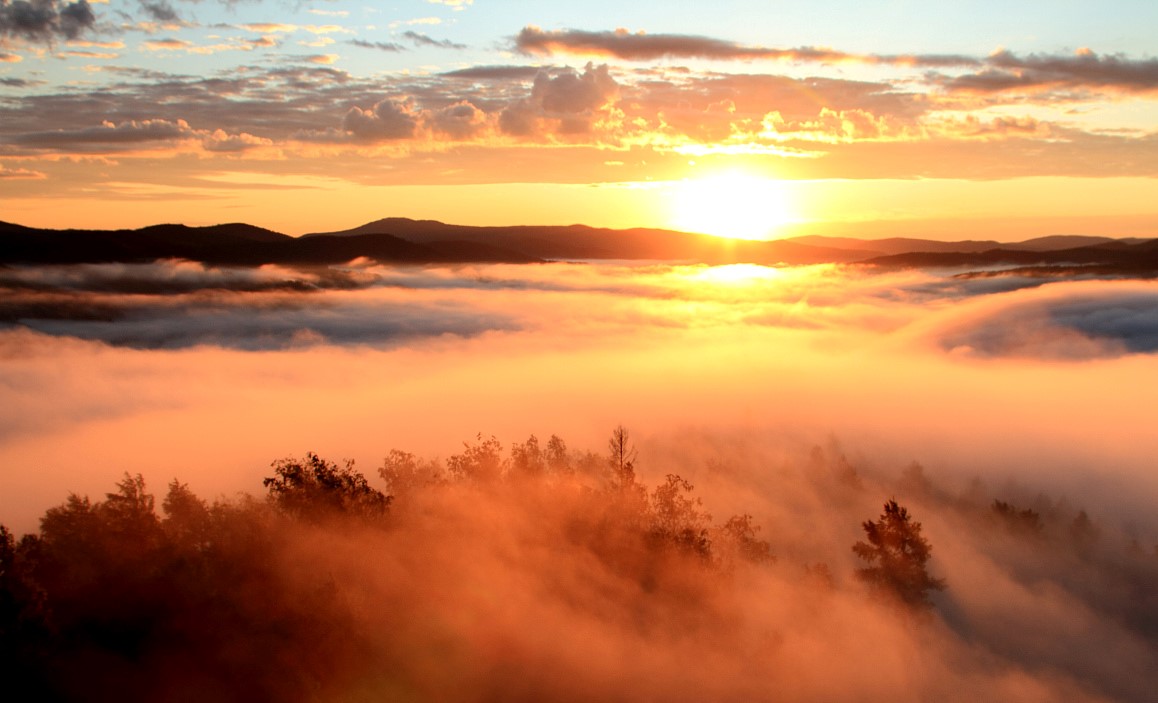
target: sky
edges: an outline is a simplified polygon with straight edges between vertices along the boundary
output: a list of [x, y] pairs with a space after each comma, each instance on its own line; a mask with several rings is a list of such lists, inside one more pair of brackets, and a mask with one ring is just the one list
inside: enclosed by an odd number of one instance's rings
[[763, 2], [724, 0], [710, 4], [424, 0], [382, 3], [303, 1], [0, 0], [0, 219], [30, 226], [116, 228], [175, 221], [197, 225], [242, 221], [291, 234], [342, 229], [387, 216], [427, 218], [462, 224], [571, 224], [668, 227], [755, 238], [810, 234], [1015, 240], [1055, 233], [1152, 236], [1158, 223], [1158, 60], [1152, 49], [1158, 6], [1145, 0], [1021, 2]]

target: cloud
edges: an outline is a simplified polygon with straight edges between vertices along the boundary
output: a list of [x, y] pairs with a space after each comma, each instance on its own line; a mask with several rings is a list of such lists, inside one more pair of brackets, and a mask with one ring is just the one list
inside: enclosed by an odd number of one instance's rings
[[404, 51], [407, 49], [400, 44], [389, 42], [373, 42], [359, 39], [349, 40], [348, 43], [359, 47], [379, 50], [394, 53]]
[[543, 68], [531, 66], [475, 66], [446, 72], [439, 74], [444, 77], [474, 80], [497, 81], [520, 81], [531, 82]]
[[247, 43], [255, 47], [263, 47], [261, 48], [275, 47], [280, 45], [278, 40], [271, 36], [264, 36], [259, 38], [246, 40]]
[[241, 29], [265, 34], [284, 33], [292, 33], [299, 29], [297, 25], [280, 23], [250, 23], [241, 25]]
[[192, 134], [192, 130], [185, 121], [146, 120], [142, 121], [132, 121], [116, 124], [106, 121], [99, 127], [94, 127], [73, 131], [61, 131], [23, 134], [15, 143], [26, 146], [53, 149], [85, 144], [104, 145], [129, 144], [156, 141], [166, 141], [185, 137]]
[[177, 23], [182, 21], [176, 11], [170, 3], [165, 1], [155, 2], [147, 2], [142, 0], [141, 6], [151, 20], [162, 23]]
[[320, 35], [338, 33], [350, 34], [354, 31], [339, 25], [329, 24], [327, 25], [306, 25], [301, 28], [311, 33]]
[[20, 168], [10, 168], [0, 163], [0, 180], [8, 179], [9, 180], [40, 180], [46, 178], [46, 174], [35, 170]]
[[433, 112], [426, 121], [436, 132], [456, 140], [463, 141], [474, 138], [484, 132], [488, 124], [488, 120], [486, 114], [468, 101], [462, 101]]
[[768, 60], [825, 63], [861, 63], [921, 67], [966, 66], [979, 64], [977, 60], [965, 56], [852, 54], [831, 49], [808, 47], [786, 49], [746, 46], [723, 40], [691, 35], [632, 33], [624, 29], [597, 32], [574, 30], [545, 31], [538, 27], [527, 26], [514, 39], [515, 48], [523, 54], [548, 55], [565, 54], [620, 59], [634, 61], [650, 61], [666, 58], [690, 58], [720, 60]]
[[1131, 93], [1146, 93], [1158, 89], [1158, 59], [1132, 59], [1123, 55], [1099, 55], [1086, 48], [1068, 56], [1037, 54], [1022, 57], [1003, 49], [983, 59], [961, 55], [917, 54], [858, 54], [817, 47], [775, 48], [742, 45], [705, 36], [635, 33], [620, 29], [614, 31], [546, 30], [528, 25], [514, 39], [516, 50], [529, 55], [577, 55], [637, 61], [653, 61], [665, 58], [725, 60], [769, 60], [827, 64], [856, 63], [934, 69], [963, 68], [974, 72], [950, 75], [931, 74], [928, 79], [950, 91], [981, 94], [1055, 90], [1110, 90]]
[[10, 142], [17, 146], [37, 151], [51, 151], [93, 153], [108, 153], [134, 150], [138, 148], [180, 142], [198, 142], [207, 152], [238, 152], [261, 146], [271, 146], [273, 141], [246, 133], [229, 134], [220, 129], [211, 131], [194, 129], [184, 120], [173, 121], [157, 119], [115, 123], [106, 121], [99, 126], [75, 130], [63, 130], [27, 133]]
[[96, 58], [107, 59], [118, 58], [121, 54], [106, 52], [102, 52], [78, 50], [71, 50], [69, 51], [61, 52], [59, 56], [66, 56], [86, 58]]
[[304, 57], [303, 60], [309, 63], [320, 65], [331, 65], [335, 63], [339, 60], [340, 56], [335, 54], [317, 54]]
[[0, 52], [0, 63], [17, 63], [22, 61], [24, 59], [20, 55]]
[[342, 128], [357, 140], [368, 141], [407, 139], [413, 137], [416, 131], [419, 117], [411, 104], [390, 99], [379, 102], [369, 109], [354, 107], [349, 110], [343, 119]]
[[619, 85], [611, 75], [606, 65], [598, 66], [589, 63], [581, 73], [568, 68], [552, 75], [544, 71], [538, 72], [533, 83], [530, 96], [507, 106], [500, 115], [500, 125], [504, 133], [516, 136], [529, 136], [547, 131], [568, 134], [581, 134], [589, 131], [596, 113], [615, 101], [619, 95]]
[[984, 69], [974, 73], [944, 78], [939, 82], [948, 90], [982, 94], [1053, 90], [1109, 90], [1127, 93], [1146, 93], [1158, 90], [1158, 59], [1133, 59], [1120, 55], [1099, 55], [1088, 49], [1082, 49], [1070, 56], [1060, 56], [1037, 54], [1021, 57], [1003, 49], [987, 57]]
[[[310, 272], [267, 266], [256, 269], [211, 268], [185, 261], [143, 265], [94, 265], [15, 269], [0, 274], [0, 286], [8, 291], [0, 308], [0, 321], [52, 334], [77, 337], [136, 348], [182, 348], [209, 344], [246, 350], [281, 349], [303, 344], [393, 344], [423, 336], [472, 336], [488, 330], [511, 329], [514, 321], [508, 316], [461, 308], [460, 304], [445, 300], [428, 304], [417, 301], [404, 302], [372, 272], [329, 270]], [[314, 295], [320, 291], [360, 291], [364, 293], [321, 300]]]
[[0, 4], [0, 38], [10, 37], [19, 38], [38, 43], [50, 43], [57, 39], [76, 39], [96, 24], [96, 17], [86, 0], [68, 3], [52, 0], [10, 0]]
[[207, 152], [228, 153], [238, 153], [261, 147], [272, 147], [275, 143], [267, 138], [259, 137], [243, 132], [236, 134], [229, 134], [218, 128], [203, 138], [202, 146]]
[[190, 41], [173, 38], [167, 38], [158, 40], [146, 40], [143, 45], [147, 50], [154, 51], [177, 50], [188, 50], [195, 46]]
[[1026, 357], [1074, 360], [1114, 357], [1130, 354], [1146, 354], [1158, 351], [1158, 290], [1152, 285], [1122, 282], [1084, 282], [1046, 285], [1004, 294], [976, 305], [972, 310], [962, 310], [958, 316], [968, 321], [955, 323], [948, 329], [937, 333], [942, 347], [953, 354], [985, 358], [1002, 357]]
[[438, 48], [457, 49], [464, 49], [468, 47], [464, 44], [456, 43], [449, 40], [436, 40], [425, 34], [409, 30], [402, 33], [402, 36], [410, 40], [414, 45], [419, 47], [426, 46]]

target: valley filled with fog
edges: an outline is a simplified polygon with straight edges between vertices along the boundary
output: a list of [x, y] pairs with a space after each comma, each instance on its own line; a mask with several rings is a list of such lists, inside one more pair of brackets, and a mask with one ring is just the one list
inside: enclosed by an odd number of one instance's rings
[[[590, 508], [566, 491], [548, 500], [533, 490], [432, 489], [390, 505], [396, 525], [381, 534], [358, 526], [302, 528], [277, 553], [285, 563], [322, 564], [355, 605], [349, 616], [371, 651], [395, 657], [397, 677], [428, 698], [509, 687], [514, 668], [539, 670], [517, 697], [667, 697], [695, 689], [714, 699], [856, 700], [867, 686], [894, 687], [914, 699], [1147, 700], [1158, 668], [1158, 520], [1157, 437], [1150, 407], [1158, 391], [1158, 285], [1148, 281], [832, 265], [786, 267], [592, 263], [387, 267], [365, 262], [330, 268], [234, 268], [163, 262], [6, 268], [0, 282], [9, 292], [0, 307], [0, 521], [18, 534], [37, 530], [40, 516], [74, 492], [99, 501], [125, 475], [140, 475], [159, 500], [175, 478], [206, 501], [234, 504], [243, 492], [260, 496], [273, 461], [312, 453], [352, 465], [388, 494], [378, 470], [392, 449], [407, 451], [441, 472], [494, 436], [500, 449], [557, 435], [567, 443], [570, 479], [550, 482], [603, 490], [608, 433], [618, 425], [630, 429], [639, 481], [649, 494], [671, 473], [691, 483], [717, 531], [731, 515], [750, 515], [775, 561], [735, 571], [720, 583], [667, 564], [635, 587], [625, 587], [621, 558], [574, 547], [573, 520]], [[909, 508], [933, 548], [929, 571], [947, 583], [926, 617], [896, 613], [859, 583], [853, 545], [891, 497]], [[323, 690], [338, 697], [373, 686], [359, 668]], [[420, 660], [423, 647], [449, 651], [442, 664]], [[458, 665], [444, 689], [436, 669]], [[457, 620], [440, 609], [447, 602], [463, 609]], [[578, 680], [569, 693], [551, 687]]]

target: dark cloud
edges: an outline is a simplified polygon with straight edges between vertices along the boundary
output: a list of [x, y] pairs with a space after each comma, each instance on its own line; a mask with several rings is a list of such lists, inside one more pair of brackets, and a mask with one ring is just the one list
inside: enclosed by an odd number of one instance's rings
[[69, 3], [61, 2], [57, 0], [11, 0], [0, 3], [0, 38], [9, 37], [21, 38], [34, 42], [49, 43], [57, 39], [74, 39], [95, 25], [96, 18], [87, 0]]
[[664, 58], [690, 58], [724, 60], [776, 60], [809, 63], [857, 63], [935, 69], [968, 68], [977, 70], [963, 75], [931, 75], [929, 80], [950, 90], [977, 93], [1056, 89], [1093, 89], [1140, 93], [1158, 90], [1158, 59], [1133, 59], [1120, 55], [1099, 55], [1087, 49], [1068, 55], [1034, 54], [1022, 57], [1004, 49], [983, 59], [960, 55], [916, 54], [855, 54], [831, 49], [810, 47], [792, 48], [751, 47], [704, 36], [634, 33], [623, 30], [594, 32], [574, 30], [546, 31], [536, 27], [526, 27], [515, 37], [514, 46], [522, 53], [532, 55], [571, 55], [596, 56], [635, 61], [652, 61]]
[[355, 46], [389, 52], [398, 52], [405, 51], [406, 47], [396, 43], [390, 42], [375, 42], [357, 39], [348, 41], [348, 43]]
[[[596, 66], [589, 63], [581, 73], [572, 69], [561, 70], [553, 75], [541, 70], [536, 76], [532, 86], [531, 95], [508, 106], [500, 116], [500, 125], [503, 132], [518, 136], [530, 136], [545, 130], [569, 134], [584, 133], [589, 130], [595, 111], [615, 101], [619, 95], [619, 85], [611, 75], [606, 65]], [[557, 123], [557, 128], [544, 125], [547, 120]]]
[[486, 114], [468, 101], [463, 101], [431, 113], [426, 121], [436, 132], [457, 140], [467, 140], [480, 134], [485, 130], [487, 122]]
[[[95, 265], [8, 269], [0, 272], [0, 288], [4, 293], [0, 308], [0, 322], [42, 332], [138, 348], [180, 348], [207, 345], [249, 350], [276, 349], [312, 344], [379, 345], [442, 335], [473, 336], [489, 330], [513, 329], [514, 321], [509, 316], [477, 310], [453, 301], [426, 302], [403, 300], [386, 291], [401, 283], [407, 287], [430, 276], [381, 278], [376, 274], [355, 269], [213, 268], [181, 261], [142, 265]], [[317, 296], [322, 291], [363, 291], [357, 298]]]
[[192, 136], [192, 131], [188, 124], [182, 121], [173, 122], [166, 120], [145, 120], [139, 122], [133, 121], [116, 124], [107, 122], [100, 126], [70, 131], [66, 130], [26, 133], [12, 139], [11, 143], [23, 146], [50, 149], [61, 149], [91, 145], [125, 145], [159, 141], [167, 141]]
[[410, 40], [414, 45], [419, 47], [426, 46], [438, 48], [455, 49], [466, 49], [468, 45], [453, 42], [449, 40], [436, 40], [427, 35], [410, 30], [403, 32], [402, 36]]
[[414, 136], [418, 123], [418, 118], [412, 105], [392, 99], [387, 99], [379, 102], [369, 109], [354, 107], [347, 112], [342, 123], [342, 128], [356, 139], [364, 141], [374, 141], [408, 139]]
[[955, 353], [986, 357], [1032, 357], [1052, 359], [1085, 359], [1158, 352], [1158, 290], [1129, 283], [1089, 283], [1046, 286], [1022, 295], [1017, 294], [995, 308], [980, 312], [976, 318], [944, 334], [941, 343], [944, 348]]
[[159, 2], [142, 2], [141, 7], [149, 18], [155, 21], [162, 22], [179, 22], [180, 18], [176, 11], [169, 2], [163, 0]]
[[272, 350], [321, 344], [342, 345], [392, 345], [448, 335], [468, 337], [494, 330], [511, 329], [511, 322], [505, 317], [480, 315], [468, 310], [456, 310], [445, 305], [431, 306], [409, 303], [390, 305], [308, 305], [296, 298], [268, 298], [264, 300], [249, 300], [245, 306], [236, 307], [228, 297], [209, 296], [171, 306], [127, 306], [118, 308], [115, 319], [21, 319], [22, 326], [46, 334], [61, 335], [139, 349], [177, 349], [208, 345], [249, 351]]
[[468, 68], [445, 72], [439, 75], [449, 78], [456, 78], [480, 81], [532, 81], [544, 68], [529, 66], [476, 66]]
[[68, 151], [100, 153], [128, 150], [152, 143], [162, 143], [183, 140], [199, 140], [206, 150], [220, 152], [237, 152], [260, 146], [269, 146], [273, 141], [244, 132], [231, 134], [219, 129], [211, 131], [193, 129], [184, 119], [174, 121], [155, 119], [151, 120], [123, 122], [117, 125], [107, 121], [100, 126], [74, 130], [63, 130], [25, 133], [11, 140], [10, 144], [35, 151]]
[[950, 55], [892, 55], [854, 54], [828, 49], [805, 47], [788, 49], [745, 46], [728, 41], [691, 35], [631, 33], [626, 30], [592, 32], [576, 30], [545, 31], [537, 27], [527, 26], [515, 38], [515, 47], [520, 52], [533, 55], [548, 55], [563, 54], [590, 55], [636, 61], [649, 61], [664, 58], [691, 58], [721, 60], [775, 60], [822, 63], [860, 63], [923, 67], [971, 66], [980, 63], [974, 58]]
[[1082, 50], [1072, 55], [1062, 56], [1032, 54], [1023, 58], [1004, 50], [987, 57], [984, 69], [974, 73], [944, 78], [940, 82], [949, 90], [977, 93], [997, 93], [1009, 91], [1031, 91], [1051, 89], [1081, 90], [1085, 89], [1110, 90], [1132, 93], [1143, 93], [1158, 90], [1158, 59], [1135, 60], [1121, 55], [1100, 55], [1088, 50]]
[[541, 72], [535, 79], [532, 90], [532, 99], [536, 100], [547, 113], [576, 114], [591, 111], [607, 104], [618, 96], [619, 86], [611, 76], [607, 65], [597, 66], [588, 64], [582, 73], [574, 71], [564, 71], [553, 77]]

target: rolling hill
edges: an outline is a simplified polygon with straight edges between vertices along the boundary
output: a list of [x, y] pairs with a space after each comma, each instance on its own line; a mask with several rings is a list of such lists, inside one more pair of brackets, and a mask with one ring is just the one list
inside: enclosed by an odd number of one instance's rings
[[242, 223], [197, 227], [167, 223], [131, 230], [50, 230], [0, 222], [0, 264], [129, 263], [181, 258], [213, 265], [331, 265], [364, 258], [387, 264], [526, 263], [553, 260], [647, 260], [710, 264], [749, 263], [769, 265], [783, 264], [856, 263], [887, 267], [1002, 267], [1085, 266], [1125, 272], [1158, 271], [1158, 240], [1130, 239], [1060, 235], [1010, 243], [982, 240], [951, 242], [906, 238], [874, 240], [812, 236], [770, 241], [737, 240], [672, 230], [641, 228], [617, 230], [580, 225], [487, 227], [446, 224], [438, 221], [388, 217], [350, 229], [294, 237]]

